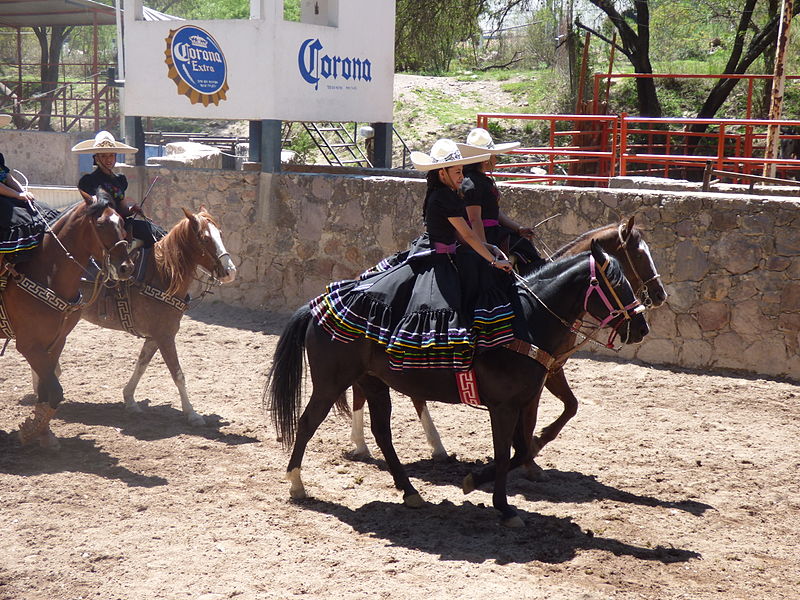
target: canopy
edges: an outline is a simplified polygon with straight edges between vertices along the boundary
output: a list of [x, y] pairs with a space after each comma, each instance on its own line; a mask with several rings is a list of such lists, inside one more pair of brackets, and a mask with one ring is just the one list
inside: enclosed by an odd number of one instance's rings
[[[0, 26], [5, 26], [19, 28], [24, 27], [66, 25], [116, 25], [115, 7], [91, 0], [0, 0]], [[180, 19], [148, 8], [143, 6], [143, 18], [148, 21], [163, 20], [178, 20]]]

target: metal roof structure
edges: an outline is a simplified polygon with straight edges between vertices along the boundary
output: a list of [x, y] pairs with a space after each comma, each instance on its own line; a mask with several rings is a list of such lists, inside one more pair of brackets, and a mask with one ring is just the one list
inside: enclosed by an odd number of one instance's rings
[[[91, 0], [0, 0], [0, 27], [11, 27], [16, 28], [42, 26], [109, 25], [116, 25], [115, 7]], [[143, 13], [144, 19], [149, 21], [162, 20], [181, 20], [177, 18], [143, 6]]]

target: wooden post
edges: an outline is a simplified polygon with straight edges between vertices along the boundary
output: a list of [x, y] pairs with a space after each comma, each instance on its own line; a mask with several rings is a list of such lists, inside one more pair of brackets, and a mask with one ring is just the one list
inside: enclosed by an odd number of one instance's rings
[[[789, 0], [781, 0], [781, 20], [779, 25], [773, 82], [769, 118], [772, 122], [781, 119], [785, 77], [785, 66], [789, 29], [791, 20], [793, 3]], [[775, 123], [768, 126], [764, 159], [773, 159], [777, 158], [780, 133], [780, 125]], [[776, 165], [772, 163], [765, 163], [763, 173], [764, 177], [776, 177]]]

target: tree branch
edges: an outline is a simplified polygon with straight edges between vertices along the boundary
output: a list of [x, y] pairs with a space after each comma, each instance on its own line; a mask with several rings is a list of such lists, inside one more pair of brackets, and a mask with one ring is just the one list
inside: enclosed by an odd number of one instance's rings
[[583, 24], [577, 19], [575, 21], [575, 26], [588, 32], [605, 42], [619, 51], [630, 58], [629, 52], [624, 48], [615, 43], [611, 40], [602, 34], [591, 28]]

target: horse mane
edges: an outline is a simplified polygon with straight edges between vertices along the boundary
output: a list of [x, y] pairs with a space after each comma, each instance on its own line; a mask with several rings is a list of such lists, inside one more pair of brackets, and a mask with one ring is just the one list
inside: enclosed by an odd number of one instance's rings
[[[179, 221], [165, 236], [154, 245], [154, 254], [156, 267], [161, 276], [170, 283], [165, 293], [172, 295], [185, 286], [188, 280], [192, 278], [197, 264], [197, 260], [202, 251], [194, 231], [194, 221], [187, 216]], [[217, 226], [217, 224], [211, 215], [204, 210], [193, 216], [201, 220], [206, 220]]]
[[617, 222], [599, 227], [584, 233], [555, 251], [551, 257], [553, 261], [563, 256], [571, 249], [575, 246], [593, 237], [599, 237], [598, 234], [607, 232], [610, 228], [615, 231], [618, 226]]

